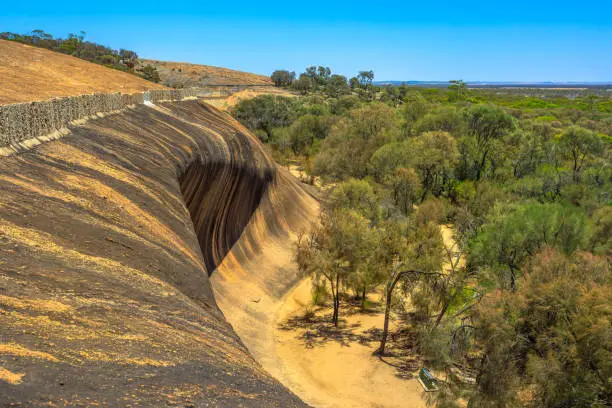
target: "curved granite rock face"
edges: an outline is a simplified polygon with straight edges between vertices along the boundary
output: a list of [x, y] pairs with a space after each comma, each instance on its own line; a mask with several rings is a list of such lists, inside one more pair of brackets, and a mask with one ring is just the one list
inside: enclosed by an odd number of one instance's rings
[[258, 244], [269, 235], [278, 237], [305, 226], [312, 215], [306, 204], [312, 199], [294, 181], [277, 169], [254, 137], [229, 116], [196, 101], [137, 107], [72, 128], [72, 134], [16, 156], [0, 159], [0, 406], [164, 406], [292, 407], [305, 405], [255, 363], [216, 305], [208, 277], [231, 249], [234, 263], [258, 253]]

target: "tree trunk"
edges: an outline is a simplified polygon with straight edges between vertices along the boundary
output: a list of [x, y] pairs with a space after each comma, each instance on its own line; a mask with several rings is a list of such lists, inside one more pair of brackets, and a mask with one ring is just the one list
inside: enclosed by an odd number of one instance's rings
[[431, 273], [415, 270], [410, 270], [398, 271], [398, 270], [402, 263], [398, 263], [395, 267], [387, 283], [386, 290], [386, 296], [385, 317], [381, 342], [379, 348], [372, 354], [381, 356], [384, 355], [385, 351], [386, 342], [388, 334], [389, 321], [392, 295], [394, 289], [396, 285], [403, 277], [412, 275], [418, 277], [425, 275], [442, 275], [437, 273]]
[[483, 153], [480, 163], [477, 164], [478, 168], [477, 169], [476, 179], [477, 181], [480, 180], [482, 173], [486, 163], [486, 159], [488, 154], [488, 149], [486, 149]]
[[432, 331], [436, 329], [440, 323], [443, 317], [447, 311], [450, 305], [450, 304], [454, 298], [454, 296], [446, 302], [445, 303], [442, 310], [441, 311], [436, 320], [433, 327], [432, 326]]
[[380, 345], [378, 349], [374, 353], [374, 354], [382, 356], [385, 354], [386, 340], [387, 340], [389, 323], [390, 312], [391, 302], [391, 291], [387, 291], [386, 300], [385, 313], [383, 331]]
[[361, 300], [361, 309], [363, 310], [365, 308], [366, 296], [366, 285], [364, 285], [362, 289]]
[[335, 286], [333, 280], [332, 283], [333, 307], [333, 311], [332, 322], [336, 328], [338, 326], [339, 310], [339, 277], [337, 274], [335, 284]]
[[398, 270], [401, 263], [398, 263], [395, 267], [390, 277], [386, 287], [386, 296], [385, 313], [383, 331], [380, 346], [373, 354], [383, 356], [385, 352], [386, 342], [388, 334], [389, 323], [391, 303], [392, 297], [392, 293], [395, 286], [402, 274], [400, 271], [398, 274]]

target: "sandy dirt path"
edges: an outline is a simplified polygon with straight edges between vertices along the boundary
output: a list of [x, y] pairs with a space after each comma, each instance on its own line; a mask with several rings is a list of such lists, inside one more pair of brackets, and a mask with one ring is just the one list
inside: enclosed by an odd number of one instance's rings
[[[304, 321], [304, 313], [311, 307], [311, 279], [304, 279], [281, 299], [276, 316], [276, 326], [274, 333], [277, 368], [281, 381], [305, 401], [316, 407], [426, 407], [423, 389], [415, 378], [409, 378], [416, 373], [401, 369], [401, 360], [385, 357], [386, 363], [371, 354], [379, 344], [376, 330], [382, 328], [384, 317], [381, 309], [371, 313], [357, 313], [341, 309], [341, 326], [337, 333], [326, 321], [330, 319], [319, 309], [314, 319], [316, 323]], [[441, 225], [440, 229], [444, 243], [455, 264], [458, 251], [452, 225]], [[453, 272], [449, 261], [442, 267], [449, 273]], [[466, 260], [461, 258], [458, 267]], [[391, 330], [396, 329], [392, 321]]]
[[[400, 407], [426, 408], [424, 391], [416, 379], [419, 366], [416, 356], [411, 356], [409, 351], [400, 356], [399, 340], [391, 339], [389, 346], [397, 357], [385, 357], [383, 361], [371, 354], [378, 345], [384, 318], [382, 307], [372, 306], [370, 312], [362, 313], [357, 306], [350, 307], [343, 302], [340, 313], [341, 323], [337, 330], [329, 323], [331, 308], [319, 308], [311, 319], [304, 320], [305, 311], [311, 309], [311, 280], [300, 280], [293, 257], [296, 237], [292, 232], [289, 237], [262, 234], [258, 239], [258, 251], [247, 258], [228, 256], [211, 278], [216, 299], [223, 312], [251, 353], [262, 367], [309, 404], [317, 408]], [[452, 226], [441, 226], [441, 231], [446, 245], [451, 248], [454, 243]], [[313, 203], [308, 219], [312, 221], [318, 212]], [[251, 226], [259, 228], [261, 222], [253, 222]], [[391, 333], [397, 328], [391, 320]], [[371, 295], [369, 300], [380, 300]]]
[[338, 331], [329, 323], [328, 309], [317, 312], [313, 320], [305, 322], [303, 318], [305, 310], [311, 303], [311, 280], [305, 279], [298, 284], [282, 299], [277, 316], [277, 326], [274, 332], [276, 351], [280, 365], [281, 381], [305, 401], [316, 407], [425, 407], [422, 388], [416, 379], [400, 378], [407, 374], [400, 368], [390, 365], [398, 363], [391, 358], [387, 358], [385, 362], [371, 355], [378, 345], [379, 338], [378, 330], [382, 327], [384, 316], [381, 310], [370, 313], [357, 313], [353, 310], [341, 309], [341, 321]]

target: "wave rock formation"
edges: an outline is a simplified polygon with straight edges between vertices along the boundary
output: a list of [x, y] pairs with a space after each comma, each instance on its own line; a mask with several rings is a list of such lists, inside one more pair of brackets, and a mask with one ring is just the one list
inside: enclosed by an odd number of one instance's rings
[[147, 107], [142, 105], [71, 128], [71, 134], [17, 155], [0, 159], [0, 404], [23, 406], [173, 406], [282, 407], [305, 406], [299, 399], [268, 374], [250, 355], [216, 304], [209, 278], [223, 279], [226, 290], [234, 276], [221, 276], [228, 268], [216, 268], [222, 264], [244, 265], [240, 273], [261, 282], [271, 278], [270, 292], [296, 280], [295, 273], [284, 276], [249, 262], [260, 254], [267, 240], [286, 240], [297, 231], [306, 227], [315, 212], [316, 202], [285, 171], [278, 169], [252, 134], [227, 115], [195, 100]]

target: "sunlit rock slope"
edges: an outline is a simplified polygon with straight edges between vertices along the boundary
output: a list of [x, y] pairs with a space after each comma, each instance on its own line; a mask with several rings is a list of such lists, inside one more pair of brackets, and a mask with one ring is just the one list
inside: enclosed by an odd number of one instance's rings
[[[257, 266], [248, 261], [262, 252], [266, 239], [283, 239], [309, 223], [315, 201], [273, 163], [253, 136], [227, 115], [195, 100], [148, 107], [143, 105], [72, 128], [69, 135], [15, 156], [0, 158], [0, 405], [43, 406], [167, 406], [288, 407], [304, 405], [289, 391], [282, 386], [256, 363], [217, 307], [208, 278], [231, 250], [231, 264], [248, 266], [248, 274], [257, 278]], [[282, 279], [279, 287], [270, 281], [270, 290], [280, 290], [295, 278]]]

